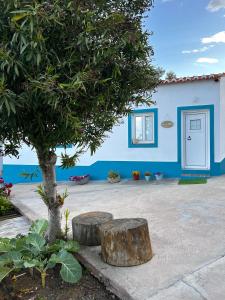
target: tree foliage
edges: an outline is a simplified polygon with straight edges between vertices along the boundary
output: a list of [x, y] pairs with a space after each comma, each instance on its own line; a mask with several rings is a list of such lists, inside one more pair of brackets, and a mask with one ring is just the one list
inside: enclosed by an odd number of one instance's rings
[[151, 105], [149, 92], [154, 90], [159, 81], [160, 71], [151, 66], [152, 47], [148, 45], [149, 34], [142, 29], [142, 19], [144, 14], [152, 5], [152, 0], [6, 0], [0, 0], [0, 135], [0, 140], [4, 146], [4, 155], [11, 155], [18, 156], [20, 147], [25, 144], [36, 150], [43, 176], [44, 186], [39, 191], [49, 210], [49, 219], [48, 238], [49, 242], [54, 242], [61, 234], [61, 216], [60, 209], [63, 204], [63, 196], [57, 194], [56, 186], [55, 165], [57, 160], [56, 149], [57, 145], [74, 145], [75, 152], [71, 157], [65, 152], [61, 154], [62, 167], [70, 167], [74, 165], [79, 155], [89, 148], [92, 154], [102, 143], [106, 135], [121, 118], [128, 113], [132, 105], [143, 104]]
[[55, 152], [57, 145], [73, 144], [78, 151], [71, 157], [64, 154], [62, 158], [63, 165], [72, 166], [78, 155], [88, 147], [93, 153], [102, 142], [106, 132], [111, 130], [114, 124], [129, 111], [131, 103], [145, 103], [150, 104], [150, 99], [146, 95], [146, 91], [153, 91], [159, 80], [159, 71], [150, 65], [153, 50], [148, 44], [148, 33], [142, 31], [142, 19], [144, 12], [152, 6], [151, 0], [51, 0], [0, 0], [0, 120], [0, 139], [4, 145], [4, 154], [18, 156], [18, 150], [23, 143], [34, 148], [41, 153]]
[[177, 78], [176, 73], [172, 71], [168, 71], [166, 74], [166, 75], [165, 79], [168, 80], [176, 79]]

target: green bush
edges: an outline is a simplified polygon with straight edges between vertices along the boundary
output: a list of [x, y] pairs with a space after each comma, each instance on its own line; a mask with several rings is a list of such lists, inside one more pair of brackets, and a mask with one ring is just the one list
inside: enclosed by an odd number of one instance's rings
[[0, 215], [4, 215], [6, 214], [13, 209], [13, 206], [8, 199], [8, 198], [2, 195], [0, 195]]
[[40, 273], [43, 288], [44, 288], [48, 269], [54, 268], [57, 264], [61, 266], [60, 273], [61, 277], [65, 282], [74, 283], [78, 282], [82, 275], [82, 268], [79, 263], [70, 252], [75, 252], [79, 250], [79, 246], [77, 242], [70, 240], [71, 241], [57, 240], [52, 244], [47, 243], [45, 237], [48, 227], [48, 222], [45, 220], [37, 220], [30, 228], [28, 235], [10, 239], [6, 238], [0, 238], [0, 282], [12, 272], [18, 270], [29, 269], [33, 270], [34, 269]]

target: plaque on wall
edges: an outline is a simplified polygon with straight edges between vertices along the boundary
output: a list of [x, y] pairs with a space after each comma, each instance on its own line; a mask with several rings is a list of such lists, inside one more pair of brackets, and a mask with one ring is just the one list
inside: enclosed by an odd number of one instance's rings
[[173, 127], [174, 123], [171, 121], [163, 121], [161, 124], [162, 127], [165, 128], [169, 128]]

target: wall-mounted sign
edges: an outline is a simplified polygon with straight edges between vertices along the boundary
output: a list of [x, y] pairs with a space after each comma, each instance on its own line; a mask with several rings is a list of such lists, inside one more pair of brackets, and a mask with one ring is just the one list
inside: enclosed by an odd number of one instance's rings
[[163, 121], [161, 124], [162, 127], [165, 128], [170, 128], [174, 126], [174, 123], [171, 121]]

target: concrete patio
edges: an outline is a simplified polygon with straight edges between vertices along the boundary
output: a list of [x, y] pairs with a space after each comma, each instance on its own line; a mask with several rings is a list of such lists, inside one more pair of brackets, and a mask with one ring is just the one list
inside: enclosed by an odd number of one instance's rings
[[[154, 255], [153, 259], [146, 264], [137, 267], [125, 268], [117, 268], [105, 264], [100, 260], [100, 247], [92, 247], [82, 248], [79, 254], [82, 261], [92, 273], [105, 283], [107, 287], [122, 299], [145, 300], [225, 300], [225, 176], [210, 179], [206, 185], [193, 185], [179, 186], [176, 181], [170, 181], [157, 184], [147, 184], [143, 182], [123, 182], [119, 184], [112, 185], [102, 182], [93, 183], [83, 186], [67, 186], [70, 195], [63, 209], [69, 208], [72, 217], [84, 212], [100, 210], [112, 212], [115, 218], [126, 217], [142, 217], [148, 220]], [[13, 202], [28, 219], [47, 218], [47, 210], [35, 191], [36, 185], [28, 184], [26, 185], [16, 185], [13, 190]], [[63, 191], [67, 185], [59, 184], [59, 191]]]

